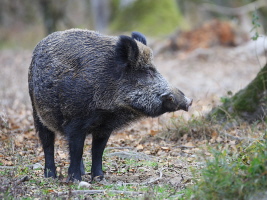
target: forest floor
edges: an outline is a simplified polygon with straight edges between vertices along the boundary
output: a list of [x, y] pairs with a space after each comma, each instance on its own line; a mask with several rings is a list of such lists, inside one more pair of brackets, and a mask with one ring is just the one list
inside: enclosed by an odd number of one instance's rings
[[[260, 127], [254, 130], [251, 126], [244, 124], [224, 129], [203, 119], [206, 113], [210, 111], [212, 107], [221, 103], [220, 98], [236, 92], [244, 87], [255, 77], [261, 66], [265, 65], [267, 57], [263, 55], [257, 57], [254, 52], [242, 47], [229, 48], [221, 47], [216, 47], [209, 49], [199, 49], [189, 53], [167, 53], [156, 55], [155, 62], [160, 72], [175, 86], [184, 92], [186, 96], [194, 99], [193, 105], [188, 113], [181, 111], [164, 115], [158, 118], [142, 120], [125, 129], [115, 133], [111, 136], [104, 154], [104, 169], [108, 185], [99, 183], [83, 186], [76, 184], [69, 184], [65, 183], [66, 174], [69, 163], [66, 141], [61, 136], [57, 137], [55, 158], [59, 176], [59, 180], [43, 179], [44, 156], [40, 142], [34, 130], [27, 85], [27, 75], [31, 57], [31, 51], [25, 50], [1, 50], [0, 55], [0, 180], [0, 198], [6, 198], [11, 197], [16, 198], [41, 199], [47, 197], [69, 197], [75, 194], [78, 198], [117, 199], [143, 198], [144, 195], [159, 199], [177, 199], [182, 195], [181, 191], [187, 186], [194, 183], [192, 171], [196, 172], [204, 166], [204, 159], [210, 157], [209, 147], [220, 144], [225, 148], [237, 151], [236, 145], [240, 140], [235, 138], [256, 138], [261, 136]], [[87, 173], [83, 178], [85, 182], [90, 182], [91, 137], [89, 135], [85, 142], [84, 157]]]

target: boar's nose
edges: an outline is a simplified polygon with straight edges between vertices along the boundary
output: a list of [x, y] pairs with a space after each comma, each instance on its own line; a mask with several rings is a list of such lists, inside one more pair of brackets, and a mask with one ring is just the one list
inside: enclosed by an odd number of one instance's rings
[[185, 95], [184, 99], [185, 97], [185, 109], [183, 110], [188, 111], [190, 106], [192, 105], [193, 101], [193, 99], [187, 98]]

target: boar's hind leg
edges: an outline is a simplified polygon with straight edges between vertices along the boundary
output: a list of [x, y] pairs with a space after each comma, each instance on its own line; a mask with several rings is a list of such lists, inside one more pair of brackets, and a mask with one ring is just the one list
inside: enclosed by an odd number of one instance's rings
[[67, 134], [69, 144], [70, 164], [68, 171], [68, 181], [72, 181], [76, 180], [80, 181], [82, 180], [81, 175], [85, 174], [84, 173], [84, 168], [82, 159], [84, 143], [86, 135], [86, 131], [82, 128], [82, 122], [77, 121], [73, 121], [67, 125], [64, 129], [66, 136]]
[[33, 113], [35, 127], [37, 132], [39, 133], [39, 137], [41, 141], [43, 147], [45, 158], [45, 163], [44, 176], [47, 177], [51, 177], [56, 178], [56, 169], [54, 159], [54, 148], [55, 134], [42, 124], [42, 123], [37, 115], [35, 111]]
[[[95, 181], [99, 181], [103, 180], [104, 176], [102, 169], [102, 155], [108, 140], [111, 133], [103, 132], [98, 132], [100, 133], [93, 134], [92, 145], [92, 163], [91, 174], [91, 178], [92, 182]], [[99, 134], [101, 133], [101, 135]]]

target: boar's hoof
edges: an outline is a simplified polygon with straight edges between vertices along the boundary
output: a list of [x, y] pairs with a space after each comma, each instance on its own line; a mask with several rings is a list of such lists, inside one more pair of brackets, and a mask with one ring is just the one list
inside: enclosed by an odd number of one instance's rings
[[73, 183], [80, 182], [82, 180], [81, 177], [76, 178], [78, 177], [76, 177], [75, 179], [73, 175], [68, 175], [67, 180], [66, 178], [66, 183]]
[[102, 175], [98, 175], [100, 176], [95, 176], [91, 178], [92, 182], [102, 182], [100, 181], [104, 180], [104, 176]]
[[53, 178], [57, 178], [57, 176], [55, 170], [53, 170], [45, 169], [44, 174], [45, 177], [48, 178], [52, 177]]
[[91, 182], [92, 183], [98, 183], [104, 185], [109, 185], [109, 184], [103, 176], [101, 177], [102, 176], [97, 176], [93, 178]]

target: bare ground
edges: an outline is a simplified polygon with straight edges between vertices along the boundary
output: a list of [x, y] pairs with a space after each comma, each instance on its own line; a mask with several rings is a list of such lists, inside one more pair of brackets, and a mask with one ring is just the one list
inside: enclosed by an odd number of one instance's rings
[[[161, 133], [168, 131], [172, 124], [170, 119], [179, 118], [187, 120], [194, 116], [201, 116], [208, 112], [212, 107], [220, 102], [220, 97], [226, 96], [228, 91], [235, 93], [249, 83], [256, 75], [260, 68], [266, 61], [266, 55], [257, 56], [245, 47], [227, 48], [217, 47], [212, 49], [200, 50], [189, 53], [168, 53], [157, 55], [155, 59], [155, 63], [160, 71], [172, 84], [180, 89], [189, 97], [194, 98], [194, 104], [188, 113], [181, 111], [172, 114], [168, 114], [156, 119], [147, 119], [132, 125], [126, 129], [113, 134], [109, 140], [104, 159], [106, 178], [109, 183], [139, 185], [155, 184], [153, 185], [172, 184], [178, 191], [193, 182], [190, 167], [201, 167], [203, 162], [197, 158], [199, 154], [205, 154], [205, 144], [210, 143], [213, 138], [192, 139], [186, 134], [177, 141], [164, 140]], [[31, 166], [39, 162], [44, 167], [44, 161], [42, 149], [33, 129], [30, 104], [27, 86], [27, 72], [31, 57], [31, 52], [27, 50], [23, 51], [1, 50], [0, 55], [0, 123], [1, 127], [0, 138], [1, 145], [0, 150], [0, 163], [5, 166], [0, 168], [0, 172], [6, 170], [8, 166], [19, 168], [27, 165]], [[12, 176], [12, 172], [9, 172], [10, 176], [0, 178], [3, 185], [0, 189], [0, 195], [9, 185], [16, 189], [10, 191], [16, 196], [38, 196], [39, 193], [35, 190], [36, 186], [32, 184], [21, 182], [16, 185], [17, 177]], [[59, 139], [56, 144], [56, 161], [59, 173], [63, 170], [63, 176], [66, 176], [66, 169], [69, 163], [65, 140]], [[86, 162], [90, 163], [90, 155], [91, 141], [89, 136], [86, 141], [84, 157]], [[69, 191], [68, 187], [64, 185], [50, 191], [51, 195], [61, 191]], [[32, 172], [42, 180], [42, 170], [28, 171], [30, 180]], [[234, 145], [235, 141], [220, 138], [230, 145]], [[152, 166], [147, 166], [145, 161], [159, 163]], [[132, 158], [133, 163], [126, 163], [124, 158]], [[90, 181], [90, 174], [84, 176], [85, 181]], [[90, 166], [86, 166], [89, 173]]]

